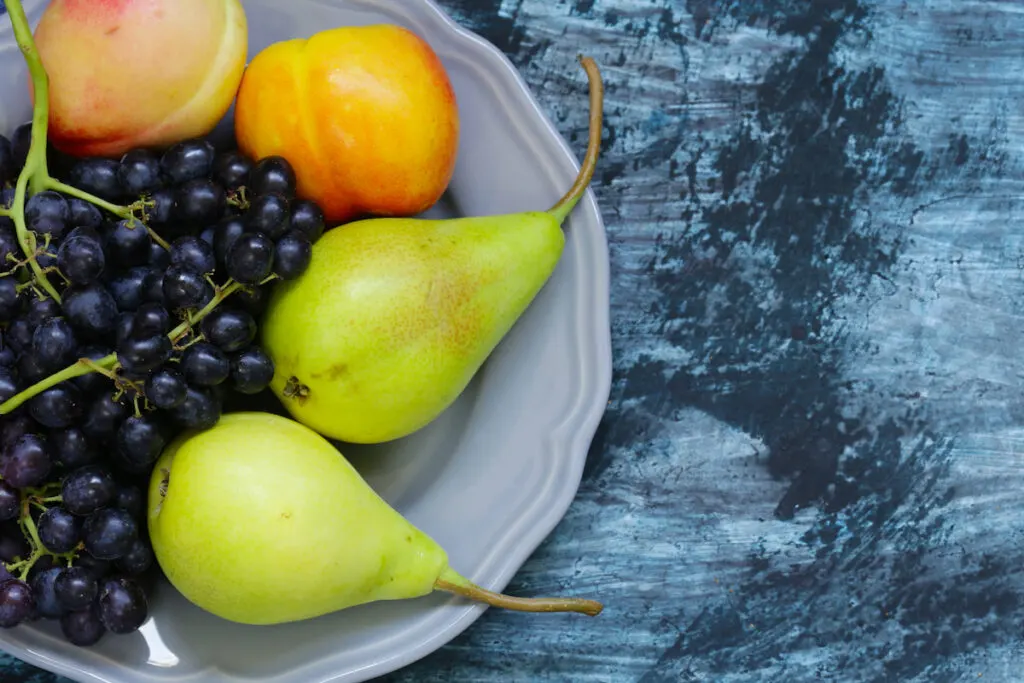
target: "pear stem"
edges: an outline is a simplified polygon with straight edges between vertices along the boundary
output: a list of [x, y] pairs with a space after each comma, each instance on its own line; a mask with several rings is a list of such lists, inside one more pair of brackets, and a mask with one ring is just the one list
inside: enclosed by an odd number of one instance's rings
[[590, 109], [588, 146], [578, 175], [572, 187], [548, 212], [561, 224], [575, 206], [591, 181], [595, 171], [600, 150], [603, 113], [603, 83], [598, 65], [592, 58], [580, 55], [579, 60], [587, 75], [590, 87]]
[[525, 612], [574, 612], [596, 617], [602, 610], [604, 606], [599, 602], [593, 600], [577, 598], [520, 598], [492, 592], [474, 584], [450, 569], [446, 569], [435, 582], [435, 589], [468, 598], [474, 601], [509, 610]]

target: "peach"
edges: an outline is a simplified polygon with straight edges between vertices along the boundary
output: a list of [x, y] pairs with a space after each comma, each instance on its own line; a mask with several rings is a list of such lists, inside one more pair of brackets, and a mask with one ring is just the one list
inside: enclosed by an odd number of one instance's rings
[[35, 40], [50, 83], [49, 139], [58, 150], [77, 156], [119, 156], [132, 147], [165, 147], [177, 141], [209, 133], [230, 108], [244, 72], [248, 46], [247, 21], [239, 0], [51, 0], [35, 29]]
[[329, 223], [336, 224], [361, 215], [409, 216], [428, 209], [441, 197], [453, 175], [459, 136], [459, 115], [454, 91], [439, 57], [421, 37], [397, 25], [382, 24], [328, 29], [307, 39], [289, 40], [270, 45], [251, 61], [242, 80], [235, 106], [235, 131], [240, 149], [256, 159], [276, 154], [287, 159], [296, 170], [298, 195], [319, 203]]

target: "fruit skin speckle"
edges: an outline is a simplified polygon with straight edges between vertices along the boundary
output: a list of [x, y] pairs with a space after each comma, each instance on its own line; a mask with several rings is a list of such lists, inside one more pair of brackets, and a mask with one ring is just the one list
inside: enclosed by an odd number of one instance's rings
[[68, 17], [77, 20], [104, 20], [120, 14], [131, 4], [133, 0], [64, 0], [63, 5]]

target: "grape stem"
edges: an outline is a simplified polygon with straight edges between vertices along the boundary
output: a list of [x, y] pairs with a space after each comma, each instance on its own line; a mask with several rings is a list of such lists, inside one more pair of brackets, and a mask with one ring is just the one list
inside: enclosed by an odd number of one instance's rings
[[[118, 364], [116, 352], [98, 359], [82, 358], [66, 368], [43, 379], [0, 404], [0, 415], [8, 414], [38, 394], [63, 382], [95, 372], [100, 372], [108, 376], [115, 375]], [[230, 280], [224, 286], [216, 289], [213, 298], [201, 309], [189, 315], [187, 319], [174, 328], [168, 335], [173, 344], [179, 340], [197, 323], [201, 321], [211, 313], [228, 297], [242, 288], [240, 283]]]
[[24, 581], [35, 563], [46, 551], [40, 539], [36, 525], [31, 516], [30, 506], [31, 498], [26, 498], [22, 503], [22, 509], [19, 521], [29, 538], [31, 543], [32, 551], [24, 566], [19, 570], [19, 579]]

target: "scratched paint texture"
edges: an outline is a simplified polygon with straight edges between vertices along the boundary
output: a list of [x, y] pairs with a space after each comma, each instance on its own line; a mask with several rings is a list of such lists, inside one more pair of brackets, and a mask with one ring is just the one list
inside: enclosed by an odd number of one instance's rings
[[[562, 133], [579, 148], [587, 130], [573, 57], [583, 50], [603, 64], [608, 88], [604, 154], [596, 184], [611, 243], [615, 378], [609, 409], [595, 440], [577, 499], [562, 523], [509, 587], [522, 594], [574, 592], [602, 597], [608, 608], [595, 620], [491, 611], [450, 645], [382, 682], [600, 681], [744, 683], [758, 681], [1020, 681], [1024, 667], [1024, 402], [1021, 395], [1024, 286], [1024, 71], [1020, 67], [1024, 14], [1017, 3], [988, 0], [440, 0], [459, 21], [494, 42], [513, 59]], [[50, 683], [59, 679], [7, 659], [0, 673], [3, 681]]]

